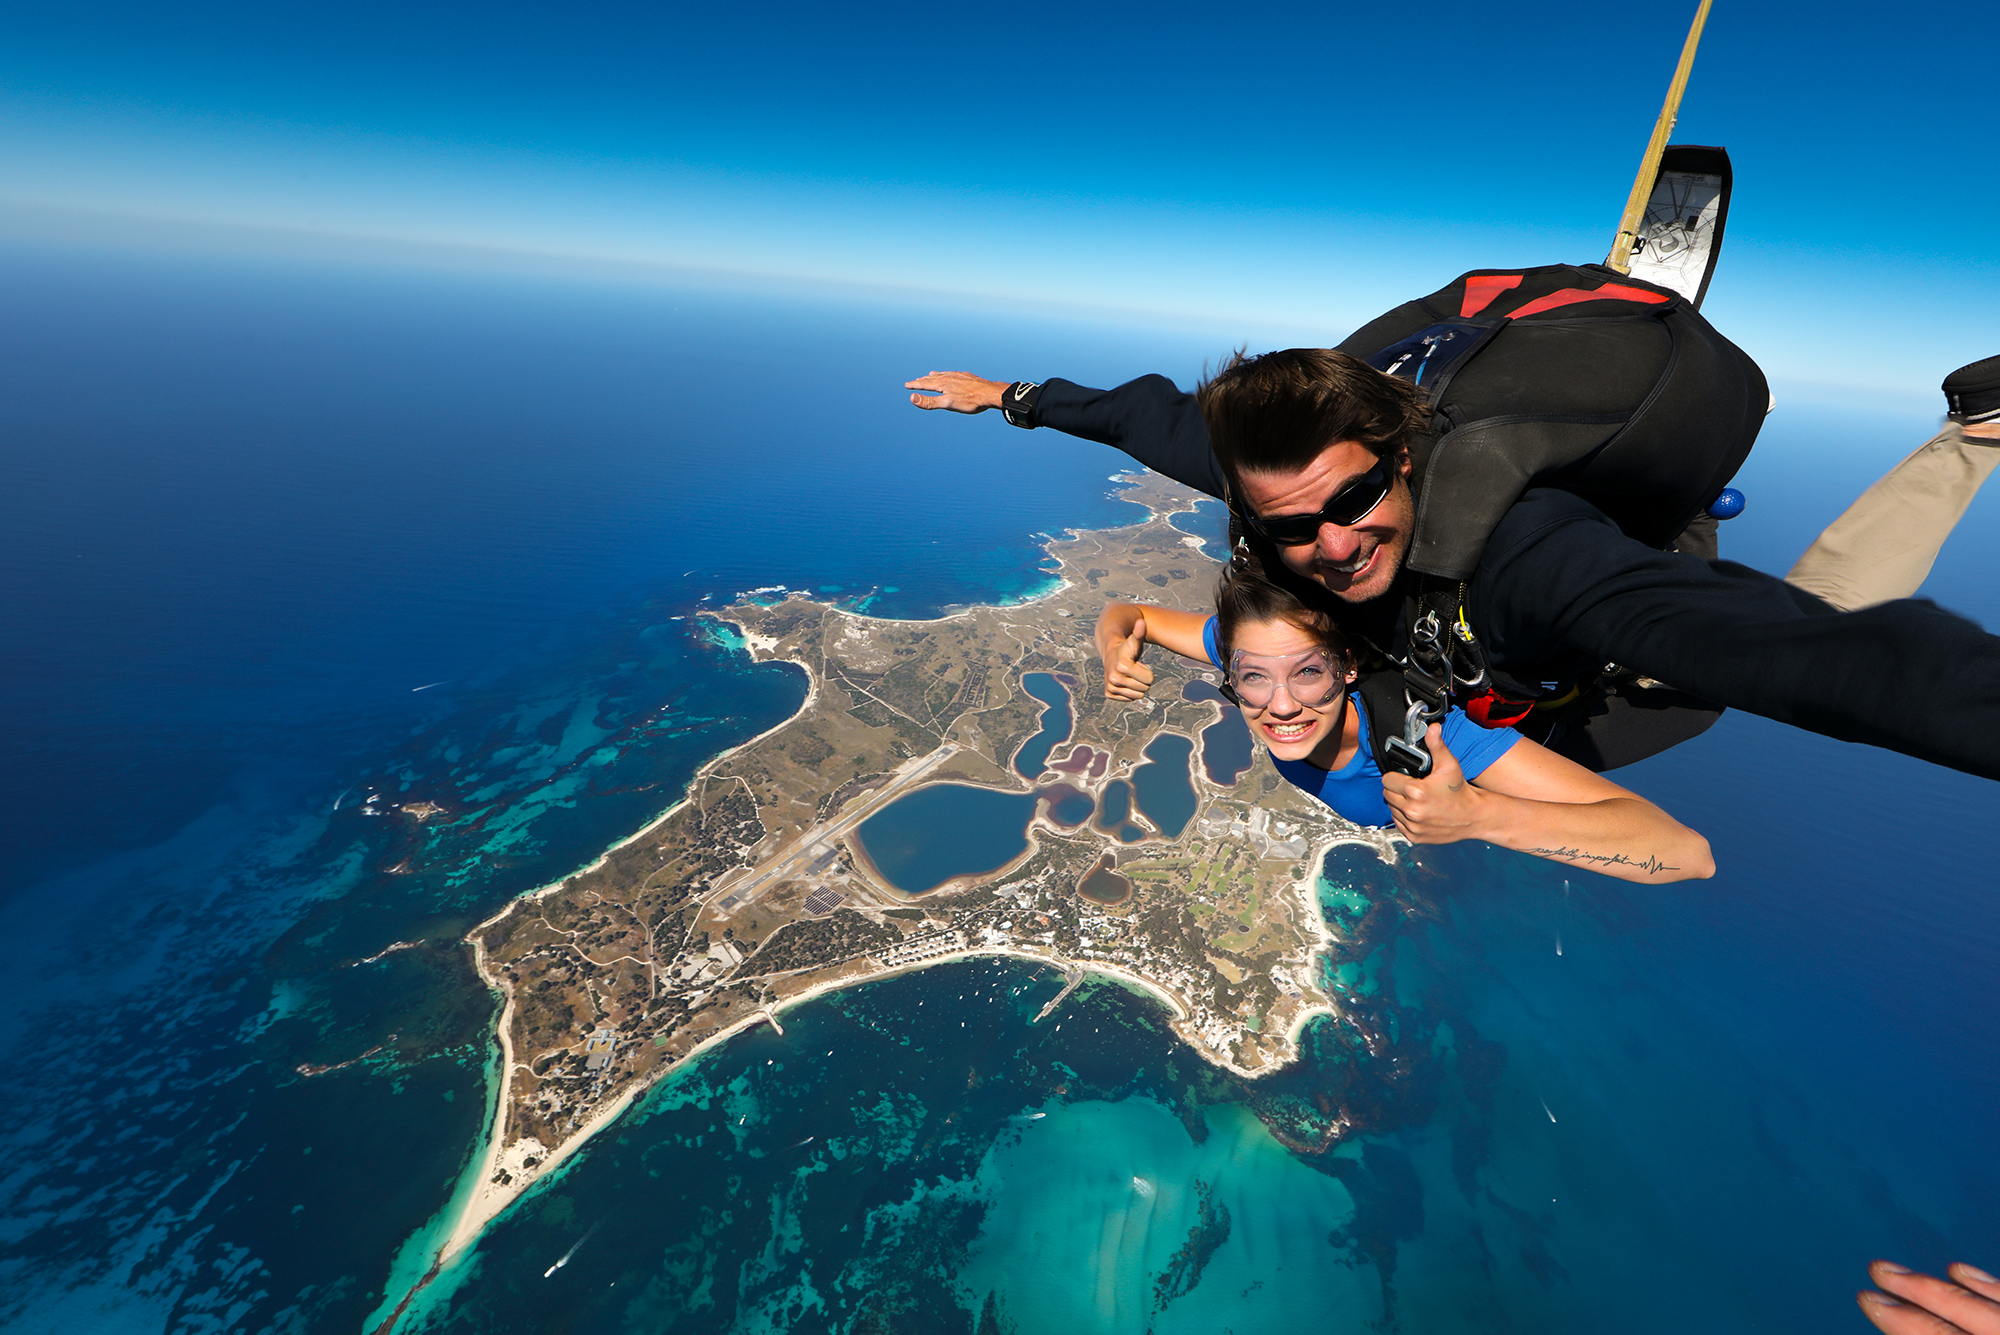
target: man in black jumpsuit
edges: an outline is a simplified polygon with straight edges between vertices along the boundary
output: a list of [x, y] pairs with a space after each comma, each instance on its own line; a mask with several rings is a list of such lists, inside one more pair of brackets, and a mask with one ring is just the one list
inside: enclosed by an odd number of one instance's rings
[[[1464, 608], [1496, 673], [1529, 687], [1582, 679], [1612, 664], [1673, 690], [1606, 700], [1549, 745], [1600, 771], [1640, 759], [1701, 730], [1724, 707], [1739, 708], [1842, 740], [1868, 743], [1990, 778], [2000, 778], [2000, 638], [1926, 600], [1905, 598], [1847, 613], [1768, 574], [1689, 551], [1661, 550], [1626, 534], [1600, 507], [1569, 490], [1530, 485], [1493, 526], [1470, 580]], [[1230, 491], [1195, 397], [1155, 374], [1107, 391], [1062, 381], [1005, 384], [962, 373], [935, 373], [908, 383], [917, 406], [971, 412], [1000, 407], [1017, 426], [1048, 426], [1121, 449], [1155, 470], [1219, 499]], [[1341, 622], [1380, 646], [1396, 640], [1411, 576], [1405, 567], [1415, 514], [1408, 457], [1401, 457], [1383, 502], [1352, 523], [1321, 522], [1313, 541], [1279, 548], [1284, 563], [1343, 603]], [[1238, 471], [1237, 507], [1260, 519], [1317, 515], [1343, 490], [1363, 483], [1377, 456], [1357, 440], [1332, 440], [1306, 465], [1274, 472]], [[1953, 405], [1967, 423], [1978, 423], [2000, 398], [2000, 380]], [[1665, 725], [1651, 728], [1637, 715], [1664, 702]]]

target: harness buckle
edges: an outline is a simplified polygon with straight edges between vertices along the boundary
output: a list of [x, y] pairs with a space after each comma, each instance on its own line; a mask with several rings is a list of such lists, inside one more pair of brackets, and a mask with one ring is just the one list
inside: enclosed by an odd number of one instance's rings
[[1383, 748], [1385, 761], [1395, 770], [1422, 779], [1431, 772], [1433, 761], [1425, 743], [1428, 726], [1434, 717], [1427, 702], [1419, 698], [1411, 698], [1404, 720], [1402, 734], [1387, 736]]
[[1428, 728], [1446, 717], [1454, 691], [1469, 694], [1487, 686], [1491, 676], [1478, 639], [1464, 616], [1461, 586], [1458, 611], [1449, 633], [1436, 605], [1426, 608], [1411, 626], [1403, 675], [1407, 705], [1400, 734], [1387, 736], [1381, 748], [1384, 765], [1419, 779], [1431, 773], [1433, 761], [1426, 744]]
[[1444, 718], [1449, 708], [1450, 667], [1440, 662], [1441, 673], [1426, 672], [1413, 661], [1403, 673], [1407, 706], [1400, 735], [1391, 734], [1384, 739], [1383, 762], [1399, 772], [1420, 778], [1431, 773], [1432, 759], [1426, 745], [1428, 726]]

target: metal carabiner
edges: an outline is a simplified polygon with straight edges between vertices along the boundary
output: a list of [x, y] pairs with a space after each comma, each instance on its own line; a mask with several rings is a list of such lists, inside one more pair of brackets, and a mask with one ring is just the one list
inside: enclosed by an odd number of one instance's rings
[[1413, 777], [1424, 778], [1431, 772], [1433, 761], [1426, 744], [1428, 726], [1435, 718], [1428, 703], [1405, 692], [1410, 704], [1405, 716], [1402, 735], [1387, 737], [1384, 746], [1385, 758], [1396, 769]]
[[1453, 632], [1464, 655], [1474, 669], [1470, 676], [1460, 673], [1455, 657], [1446, 655], [1451, 664], [1453, 685], [1460, 691], [1469, 694], [1486, 686], [1490, 678], [1489, 669], [1477, 636], [1466, 619], [1462, 600], [1457, 617], [1452, 627]]

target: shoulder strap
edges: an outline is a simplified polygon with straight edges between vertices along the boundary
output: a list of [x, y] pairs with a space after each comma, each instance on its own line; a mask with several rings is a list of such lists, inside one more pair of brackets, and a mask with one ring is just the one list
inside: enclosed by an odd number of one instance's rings
[[1363, 673], [1351, 689], [1365, 706], [1366, 724], [1366, 742], [1381, 773], [1407, 772], [1407, 763], [1389, 749], [1390, 738], [1401, 739], [1407, 706], [1403, 672], [1394, 668]]
[[1430, 773], [1431, 759], [1425, 739], [1428, 725], [1445, 719], [1453, 694], [1468, 695], [1490, 686], [1490, 676], [1482, 646], [1464, 614], [1465, 585], [1420, 578], [1408, 599], [1403, 660], [1394, 667], [1364, 674], [1353, 688], [1369, 709], [1370, 747], [1383, 773], [1399, 772], [1421, 777]]

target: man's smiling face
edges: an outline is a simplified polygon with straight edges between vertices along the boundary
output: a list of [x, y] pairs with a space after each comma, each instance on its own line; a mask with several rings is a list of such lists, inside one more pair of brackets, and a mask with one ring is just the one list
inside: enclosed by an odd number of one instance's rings
[[[1406, 456], [1396, 461], [1393, 485], [1378, 505], [1351, 525], [1321, 523], [1312, 542], [1277, 546], [1282, 560], [1293, 572], [1316, 581], [1341, 601], [1363, 604], [1390, 591], [1407, 554], [1414, 522], [1414, 505], [1407, 481], [1411, 466]], [[1329, 444], [1303, 469], [1293, 472], [1243, 472], [1239, 477], [1245, 505], [1260, 519], [1316, 514], [1336, 493], [1374, 468], [1377, 457], [1356, 440]]]

